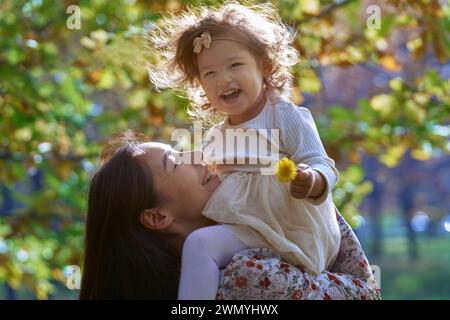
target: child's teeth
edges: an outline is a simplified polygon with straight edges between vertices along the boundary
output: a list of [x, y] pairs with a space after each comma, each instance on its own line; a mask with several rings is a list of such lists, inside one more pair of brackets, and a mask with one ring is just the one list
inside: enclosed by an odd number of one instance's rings
[[222, 95], [228, 95], [232, 94], [237, 90], [234, 89], [232, 89], [227, 91]]

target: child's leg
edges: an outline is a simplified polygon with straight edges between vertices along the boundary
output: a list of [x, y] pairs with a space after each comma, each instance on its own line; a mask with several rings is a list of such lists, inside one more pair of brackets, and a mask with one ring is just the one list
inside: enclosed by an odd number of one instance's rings
[[182, 265], [178, 295], [178, 300], [211, 300], [215, 299], [217, 293], [220, 277], [220, 273], [219, 269], [227, 265], [231, 260], [234, 254], [248, 248], [244, 243], [240, 240], [227, 228], [221, 225], [215, 225], [198, 229], [191, 233], [186, 239], [183, 247], [182, 260]]

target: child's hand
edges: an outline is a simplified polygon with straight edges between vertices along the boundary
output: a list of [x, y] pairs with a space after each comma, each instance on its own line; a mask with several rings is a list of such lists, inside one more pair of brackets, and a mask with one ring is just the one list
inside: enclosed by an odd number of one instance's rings
[[295, 178], [291, 183], [291, 186], [290, 190], [291, 194], [294, 198], [300, 199], [304, 199], [310, 196], [311, 193], [314, 186], [315, 178], [314, 172], [308, 165], [304, 164], [299, 164], [297, 167], [297, 174]]

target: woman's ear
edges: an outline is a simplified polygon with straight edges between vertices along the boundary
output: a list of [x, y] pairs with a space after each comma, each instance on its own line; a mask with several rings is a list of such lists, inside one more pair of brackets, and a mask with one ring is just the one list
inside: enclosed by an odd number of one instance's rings
[[150, 229], [155, 230], [159, 230], [164, 229], [171, 225], [174, 220], [173, 216], [169, 214], [165, 210], [155, 209], [146, 209], [140, 213], [140, 220], [141, 224]]

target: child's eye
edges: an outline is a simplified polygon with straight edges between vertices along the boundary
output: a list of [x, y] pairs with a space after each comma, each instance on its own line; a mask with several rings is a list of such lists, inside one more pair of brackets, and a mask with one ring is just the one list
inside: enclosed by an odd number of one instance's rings
[[212, 71], [205, 73], [204, 76], [205, 77], [214, 73], [215, 72]]
[[241, 63], [234, 63], [230, 66], [233, 67], [241, 66], [243, 64]]

